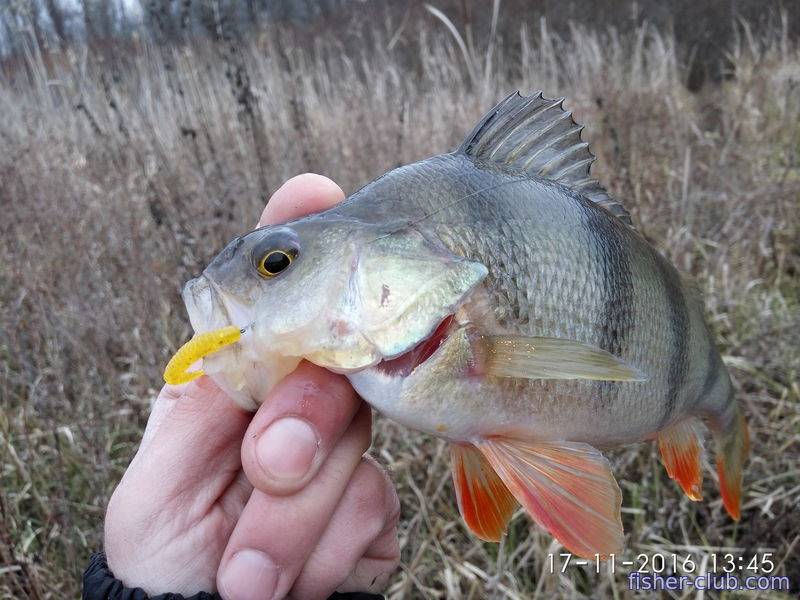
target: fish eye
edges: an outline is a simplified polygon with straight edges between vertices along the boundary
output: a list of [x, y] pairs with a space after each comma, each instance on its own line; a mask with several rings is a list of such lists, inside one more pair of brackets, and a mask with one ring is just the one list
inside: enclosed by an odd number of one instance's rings
[[260, 275], [267, 278], [273, 277], [286, 269], [291, 264], [297, 254], [293, 251], [288, 252], [283, 250], [273, 249], [268, 251], [261, 257], [257, 263], [257, 269]]

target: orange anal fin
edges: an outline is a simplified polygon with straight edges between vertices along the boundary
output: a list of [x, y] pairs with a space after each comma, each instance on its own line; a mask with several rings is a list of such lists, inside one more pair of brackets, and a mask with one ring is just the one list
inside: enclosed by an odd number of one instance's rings
[[480, 442], [479, 448], [511, 492], [538, 524], [547, 530], [572, 553], [585, 558], [593, 558], [596, 553], [602, 557], [621, 552], [623, 545], [623, 531], [620, 512], [621, 504], [621, 493], [607, 461], [598, 450], [584, 443], [570, 442], [552, 442], [532, 443], [508, 438], [496, 437]]
[[703, 448], [701, 439], [693, 419], [689, 418], [681, 421], [660, 432], [658, 436], [658, 443], [662, 461], [670, 478], [678, 482], [688, 497], [694, 501], [702, 500], [702, 462]]
[[511, 517], [517, 506], [516, 500], [477, 448], [471, 445], [452, 444], [451, 447], [452, 471], [460, 512], [469, 528], [476, 536], [485, 541], [498, 542], [505, 530]]

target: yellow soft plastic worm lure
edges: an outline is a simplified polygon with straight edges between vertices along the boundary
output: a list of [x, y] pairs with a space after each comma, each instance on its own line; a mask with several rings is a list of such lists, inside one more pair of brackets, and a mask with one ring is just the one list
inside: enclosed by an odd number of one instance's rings
[[163, 376], [166, 383], [172, 385], [187, 383], [203, 375], [203, 370], [188, 371], [189, 367], [196, 361], [238, 341], [244, 331], [234, 326], [229, 326], [195, 336], [181, 347], [170, 360], [165, 368]]

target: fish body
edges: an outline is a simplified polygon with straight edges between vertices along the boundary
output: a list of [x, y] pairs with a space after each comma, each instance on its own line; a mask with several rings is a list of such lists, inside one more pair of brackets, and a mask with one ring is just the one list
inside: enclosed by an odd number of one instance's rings
[[[386, 375], [382, 365], [349, 375], [359, 392], [384, 413], [409, 426], [441, 435], [443, 430], [459, 437], [511, 430], [540, 439], [577, 439], [606, 447], [637, 441], [651, 436], [692, 411], [726, 402], [732, 388], [704, 319], [702, 303], [670, 263], [631, 228], [599, 206], [557, 182], [521, 177], [511, 179], [492, 165], [477, 163], [461, 153], [436, 157], [390, 173], [366, 187], [332, 213], [356, 219], [375, 218], [372, 198], [377, 198], [387, 214], [405, 223], [419, 221], [415, 226], [455, 254], [486, 265], [489, 271], [480, 291], [490, 314], [465, 314], [463, 320], [476, 323], [483, 333], [520, 335], [575, 340], [601, 348], [647, 374], [647, 381], [614, 382], [580, 379], [549, 379], [441, 377], [433, 384], [448, 386], [436, 395], [414, 389], [424, 384], [421, 372], [415, 376]], [[400, 386], [400, 394], [382, 392]]]
[[490, 111], [456, 151], [392, 170], [328, 211], [284, 225], [262, 228], [233, 241], [183, 293], [197, 333], [232, 325], [243, 328], [241, 342], [204, 360], [204, 368], [244, 407], [254, 408], [272, 385], [304, 359], [345, 374], [362, 397], [388, 418], [451, 441], [454, 479], [461, 512], [472, 531], [485, 540], [498, 540], [518, 502], [570, 550], [583, 556], [606, 555], [621, 549], [620, 491], [600, 450], [655, 437], [667, 468], [692, 499], [700, 499], [702, 445], [695, 424], [703, 418], [717, 441], [718, 467], [726, 509], [738, 519], [742, 463], [747, 451], [747, 430], [727, 372], [705, 322], [700, 294], [633, 227], [626, 210], [589, 177], [590, 154], [570, 114], [540, 94], [526, 98], [514, 94]]

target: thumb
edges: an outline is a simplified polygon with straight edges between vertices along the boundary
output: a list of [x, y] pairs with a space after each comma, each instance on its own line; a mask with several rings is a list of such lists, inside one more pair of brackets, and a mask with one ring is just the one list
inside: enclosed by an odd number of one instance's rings
[[[172, 422], [174, 426], [188, 419], [191, 424], [198, 413], [208, 415], [212, 418], [217, 416], [217, 411], [222, 411], [225, 417], [229, 418], [228, 409], [237, 405], [216, 384], [210, 377], [201, 377], [193, 381], [177, 385], [165, 384], [153, 402], [139, 448], [139, 452], [151, 442], [160, 426], [167, 421]], [[199, 360], [191, 366], [189, 370], [198, 370], [203, 366]], [[171, 416], [172, 412], [177, 406], [178, 412]], [[226, 402], [232, 406], [226, 408]], [[248, 417], [248, 423], [253, 414]]]
[[194, 381], [180, 386], [165, 386], [156, 400], [139, 449], [124, 477], [128, 479], [147, 479], [138, 483], [164, 499], [172, 498], [209, 477], [218, 477], [237, 472], [241, 468], [240, 453], [241, 441], [252, 415], [243, 411], [206, 375]]
[[165, 384], [151, 406], [151, 411], [149, 415], [139, 448], [139, 451], [151, 442], [157, 429], [164, 421], [169, 412], [170, 412], [184, 392], [191, 385], [191, 383], [175, 385]]

